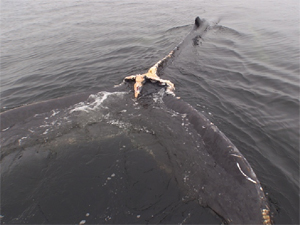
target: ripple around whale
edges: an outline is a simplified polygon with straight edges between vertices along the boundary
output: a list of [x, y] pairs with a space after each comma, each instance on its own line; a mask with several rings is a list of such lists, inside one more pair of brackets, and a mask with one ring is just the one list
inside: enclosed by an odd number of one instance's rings
[[[76, 223], [82, 220], [93, 223], [205, 223], [262, 224], [268, 215], [268, 204], [259, 182], [249, 163], [231, 142], [212, 122], [186, 102], [165, 94], [164, 90], [154, 84], [147, 83], [144, 88], [142, 98], [133, 101], [133, 95], [125, 85], [111, 90], [104, 90], [94, 93], [84, 93], [25, 106], [1, 113], [1, 128], [2, 200], [2, 220], [6, 223]], [[201, 34], [207, 29], [208, 24], [202, 23], [199, 30]], [[192, 30], [185, 40], [196, 37]], [[181, 43], [174, 55], [180, 53]]]

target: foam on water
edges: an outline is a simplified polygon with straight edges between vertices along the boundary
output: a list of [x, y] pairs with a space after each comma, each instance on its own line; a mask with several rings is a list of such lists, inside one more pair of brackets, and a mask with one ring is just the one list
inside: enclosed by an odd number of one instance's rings
[[113, 96], [122, 97], [127, 92], [108, 92], [105, 91], [101, 92], [96, 93], [98, 94], [93, 94], [89, 96], [88, 100], [85, 102], [81, 102], [72, 107], [71, 108], [70, 113], [76, 112], [77, 111], [81, 111], [88, 112], [93, 111], [99, 109], [99, 107], [105, 107], [101, 105], [103, 104], [103, 102], [108, 99], [108, 98]]
[[[9, 148], [9, 146], [16, 144], [16, 145], [25, 147], [30, 145], [37, 141], [42, 143], [47, 142], [71, 131], [74, 127], [81, 126], [85, 126], [90, 123], [94, 122], [98, 122], [103, 120], [110, 124], [115, 125], [121, 128], [127, 128], [129, 125], [119, 120], [112, 118], [109, 107], [104, 103], [117, 100], [117, 101], [121, 100], [126, 92], [107, 92], [103, 91], [89, 96], [86, 101], [78, 103], [68, 108], [58, 110], [54, 109], [48, 112], [33, 115], [32, 117], [25, 120], [21, 130], [20, 128], [14, 126], [3, 129], [2, 132], [6, 135], [1, 135], [1, 148]], [[126, 113], [126, 109], [124, 109], [121, 113]]]

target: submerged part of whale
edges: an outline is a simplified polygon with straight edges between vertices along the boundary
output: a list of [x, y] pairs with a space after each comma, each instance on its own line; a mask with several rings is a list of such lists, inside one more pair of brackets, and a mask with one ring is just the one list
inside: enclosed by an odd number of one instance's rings
[[[128, 92], [129, 88], [125, 86], [96, 93], [85, 93], [21, 107], [1, 113], [1, 165], [2, 181], [1, 186], [2, 222], [7, 223], [77, 223], [84, 220], [88, 223], [202, 223], [263, 224], [270, 223], [268, 204], [260, 184], [249, 163], [225, 135], [210, 121], [186, 102], [165, 94], [164, 89], [149, 83], [145, 87], [143, 96], [137, 101], [133, 99], [132, 92]], [[184, 42], [192, 39], [207, 30], [207, 24], [204, 20], [196, 19], [194, 29], [179, 46], [173, 55], [178, 54]]]
[[[8, 126], [3, 128], [1, 134], [2, 152], [2, 209], [3, 219], [6, 223], [21, 221], [32, 223], [74, 223], [81, 220], [87, 212], [94, 217], [87, 218], [92, 223], [103, 223], [109, 220], [116, 223], [132, 222], [167, 223], [210, 223], [217, 223], [221, 221], [199, 206], [208, 207], [218, 214], [225, 222], [263, 224], [263, 214], [267, 209], [267, 203], [258, 180], [246, 160], [226, 137], [214, 125], [188, 104], [171, 96], [165, 96], [163, 89], [157, 93], [145, 96], [137, 102], [132, 99], [131, 92], [101, 92], [90, 95], [85, 100], [66, 107], [61, 106], [69, 97], [42, 103], [53, 109], [36, 113], [31, 110], [40, 104], [27, 106], [1, 114], [1, 120]], [[10, 125], [5, 122], [11, 114], [21, 119], [24, 112], [30, 113], [22, 120], [16, 121], [10, 120]], [[84, 99], [86, 95], [76, 95], [77, 99]], [[193, 200], [197, 200], [201, 204], [196, 206]]]

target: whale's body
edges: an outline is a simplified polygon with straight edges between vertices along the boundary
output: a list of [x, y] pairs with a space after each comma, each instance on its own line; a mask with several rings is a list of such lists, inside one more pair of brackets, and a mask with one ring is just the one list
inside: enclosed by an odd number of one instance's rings
[[[95, 203], [91, 197], [97, 189], [103, 192], [111, 180], [120, 177], [115, 186], [109, 186], [116, 191], [114, 195], [109, 192], [109, 196], [121, 196], [123, 189], [117, 187], [118, 182], [126, 187], [128, 179], [132, 179], [134, 172], [127, 171], [129, 167], [124, 160], [124, 168], [116, 162], [123, 162], [123, 157], [133, 156], [132, 163], [139, 162], [140, 158], [135, 159], [128, 148], [144, 150], [147, 156], [154, 160], [150, 166], [149, 172], [157, 168], [164, 173], [164, 179], [170, 179], [167, 186], [178, 185], [180, 192], [186, 193], [187, 199], [194, 199], [202, 206], [210, 209], [224, 222], [236, 224], [270, 224], [268, 204], [261, 185], [249, 163], [233, 144], [212, 122], [186, 102], [164, 93], [163, 89], [154, 84], [146, 84], [141, 99], [134, 101], [127, 85], [109, 90], [101, 90], [97, 93], [84, 93], [20, 107], [1, 113], [1, 128], [2, 198], [2, 213], [6, 222], [26, 221], [41, 223], [51, 223], [60, 222], [55, 213], [60, 214], [54, 209], [62, 199], [56, 196], [65, 196], [64, 202], [79, 203], [72, 208], [87, 206], [89, 201]], [[107, 154], [112, 154], [110, 158], [117, 157], [111, 166], [99, 168], [99, 176], [112, 167], [117, 171], [110, 174], [105, 182], [93, 186], [96, 182], [90, 183], [75, 167], [89, 169], [89, 165], [94, 166], [93, 162], [99, 159], [104, 165]], [[114, 222], [136, 222], [120, 213], [115, 204], [108, 201], [108, 206], [104, 207], [105, 201], [92, 210], [99, 207], [99, 214], [95, 215], [94, 223], [104, 222], [119, 216], [120, 220]], [[78, 201], [68, 199], [67, 188], [72, 187], [60, 182], [73, 182], [69, 177], [77, 180], [72, 185], [81, 185], [86, 182], [88, 186], [85, 193], [78, 192]], [[194, 28], [184, 41], [199, 38], [208, 27], [207, 21], [196, 18]], [[119, 142], [120, 151], [129, 151], [125, 154], [118, 151], [115, 155], [94, 146], [110, 146], [115, 137]], [[153, 215], [144, 215], [149, 223], [165, 222], [166, 217], [162, 217], [163, 209]], [[123, 203], [117, 202], [121, 210], [125, 207], [121, 204], [130, 205], [131, 200], [125, 198]], [[157, 203], [149, 204], [148, 209], [153, 208], [167, 194], [159, 196]], [[72, 156], [82, 157], [84, 167], [77, 160], [72, 161]], [[185, 215], [185, 220], [169, 220], [174, 223], [189, 221], [189, 216]], [[13, 192], [22, 197], [11, 200], [4, 196], [13, 196]], [[173, 56], [180, 53], [182, 42], [175, 50]], [[16, 180], [19, 173], [23, 174], [22, 181]], [[32, 172], [27, 168], [34, 168], [32, 161], [38, 171]], [[160, 64], [159, 69], [167, 65], [167, 61]], [[215, 221], [204, 220], [198, 220], [204, 223]], [[35, 174], [39, 177], [30, 177], [30, 173]], [[176, 213], [173, 207], [169, 214]], [[133, 206], [134, 210], [139, 211], [138, 206]], [[23, 186], [15, 187], [14, 182]], [[198, 223], [195, 218], [190, 222]], [[62, 190], [53, 190], [60, 186]], [[139, 214], [135, 219], [143, 218]], [[102, 212], [105, 207], [108, 213]], [[96, 177], [94, 169], [91, 173]], [[183, 208], [180, 202], [178, 208]], [[160, 220], [154, 220], [155, 215]], [[32, 184], [29, 179], [35, 180]], [[76, 209], [72, 210], [76, 214]]]

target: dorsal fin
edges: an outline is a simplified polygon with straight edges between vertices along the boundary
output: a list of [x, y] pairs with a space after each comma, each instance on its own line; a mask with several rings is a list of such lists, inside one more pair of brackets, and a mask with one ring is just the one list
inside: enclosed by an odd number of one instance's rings
[[198, 29], [199, 25], [200, 27], [201, 21], [200, 17], [196, 17], [195, 20], [195, 25]]

